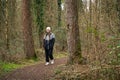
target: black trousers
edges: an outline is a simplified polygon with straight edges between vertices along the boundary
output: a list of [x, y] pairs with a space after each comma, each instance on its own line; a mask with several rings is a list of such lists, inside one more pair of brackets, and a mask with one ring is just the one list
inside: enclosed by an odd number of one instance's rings
[[53, 56], [53, 48], [51, 49], [45, 49], [45, 52], [46, 62], [49, 62], [49, 57], [51, 61], [52, 60], [54, 59]]

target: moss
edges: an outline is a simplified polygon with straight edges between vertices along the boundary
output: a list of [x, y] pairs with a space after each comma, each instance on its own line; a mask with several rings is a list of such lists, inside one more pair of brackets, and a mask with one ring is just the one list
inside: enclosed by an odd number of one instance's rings
[[30, 60], [26, 59], [22, 61], [18, 64], [19, 63], [15, 63], [11, 62], [13, 63], [0, 61], [0, 76], [4, 75], [2, 74], [7, 74], [7, 73], [12, 71], [16, 69], [22, 68], [26, 66], [32, 65], [37, 63], [39, 61], [35, 58], [31, 59], [28, 59]]
[[0, 75], [4, 74], [18, 68], [22, 67], [22, 65], [14, 63], [12, 63], [4, 62], [0, 61]]

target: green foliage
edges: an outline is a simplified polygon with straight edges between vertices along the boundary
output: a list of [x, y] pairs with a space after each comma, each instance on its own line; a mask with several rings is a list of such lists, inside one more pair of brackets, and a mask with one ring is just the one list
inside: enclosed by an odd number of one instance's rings
[[65, 52], [59, 52], [54, 54], [55, 58], [60, 58], [67, 57], [67, 53]]
[[100, 37], [100, 38], [102, 42], [106, 41], [106, 38], [103, 32], [102, 34], [101, 32]]
[[62, 71], [60, 69], [56, 69], [55, 71], [55, 75], [57, 75], [61, 73]]
[[82, 7], [84, 7], [83, 2], [82, 0], [78, 0], [78, 5], [79, 3], [78, 7], [79, 5], [79, 12], [82, 13], [84, 12], [84, 8]]
[[98, 68], [92, 69], [81, 71], [77, 70], [76, 72], [74, 69], [70, 71], [71, 70], [67, 71], [66, 68], [68, 69], [68, 67], [67, 67], [63, 70], [59, 70], [55, 71], [58, 73], [55, 75], [55, 79], [62, 80], [119, 80], [120, 79], [119, 74], [120, 70], [119, 67], [117, 68], [118, 67], [114, 68], [115, 67], [111, 68], [113, 67]]
[[98, 36], [98, 30], [95, 28], [91, 26], [89, 26], [88, 28], [87, 26], [86, 32], [88, 33], [92, 33], [96, 36]]
[[16, 63], [11, 62], [13, 63], [7, 62], [0, 61], [0, 76], [9, 72], [13, 71], [13, 70], [21, 68], [25, 66], [28, 66], [36, 64], [39, 60], [36, 58], [31, 59], [27, 60], [29, 59], [25, 59], [18, 64]]
[[60, 27], [55, 30], [54, 31], [56, 38], [56, 43], [57, 49], [62, 51], [65, 50], [65, 49], [67, 45], [67, 43], [66, 39], [67, 41], [66, 37], [66, 33], [65, 28], [62, 28]]
[[110, 58], [111, 58], [109, 62], [109, 64], [114, 64], [115, 65], [120, 64], [120, 44], [117, 44], [117, 46], [112, 46], [114, 45], [110, 46], [111, 50], [109, 53]]
[[61, 0], [57, 0], [58, 4], [58, 27], [61, 27]]
[[1, 69], [0, 74], [6, 73], [18, 68], [22, 67], [21, 66], [20, 64], [11, 63], [5, 62], [0, 61], [0, 67]]
[[39, 35], [40, 35], [44, 28], [44, 14], [45, 4], [45, 0], [35, 0], [34, 3], [34, 8], [36, 19], [37, 26], [39, 27]]

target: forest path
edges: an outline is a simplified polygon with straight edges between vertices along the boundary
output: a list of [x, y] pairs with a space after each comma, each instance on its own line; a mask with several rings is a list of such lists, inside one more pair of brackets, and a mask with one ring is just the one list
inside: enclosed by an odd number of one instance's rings
[[56, 59], [55, 62], [55, 64], [46, 66], [45, 65], [44, 63], [40, 63], [35, 65], [29, 66], [19, 69], [18, 69], [14, 71], [13, 71], [5, 76], [1, 79], [0, 80], [49, 80], [49, 78], [53, 76], [54, 72], [55, 69], [59, 66], [66, 63], [67, 59], [65, 58], [59, 58], [61, 59]]

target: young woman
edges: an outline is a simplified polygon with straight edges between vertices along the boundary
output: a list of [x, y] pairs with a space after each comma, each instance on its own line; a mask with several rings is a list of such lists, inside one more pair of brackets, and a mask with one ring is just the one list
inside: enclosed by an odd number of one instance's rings
[[[43, 46], [45, 50], [45, 53], [46, 61], [45, 65], [49, 65], [50, 63], [53, 64], [54, 64], [53, 50], [54, 45], [55, 41], [55, 35], [51, 32], [51, 28], [49, 27], [47, 27], [46, 30], [46, 34], [44, 36], [43, 42]], [[50, 58], [51, 61], [49, 61]]]

